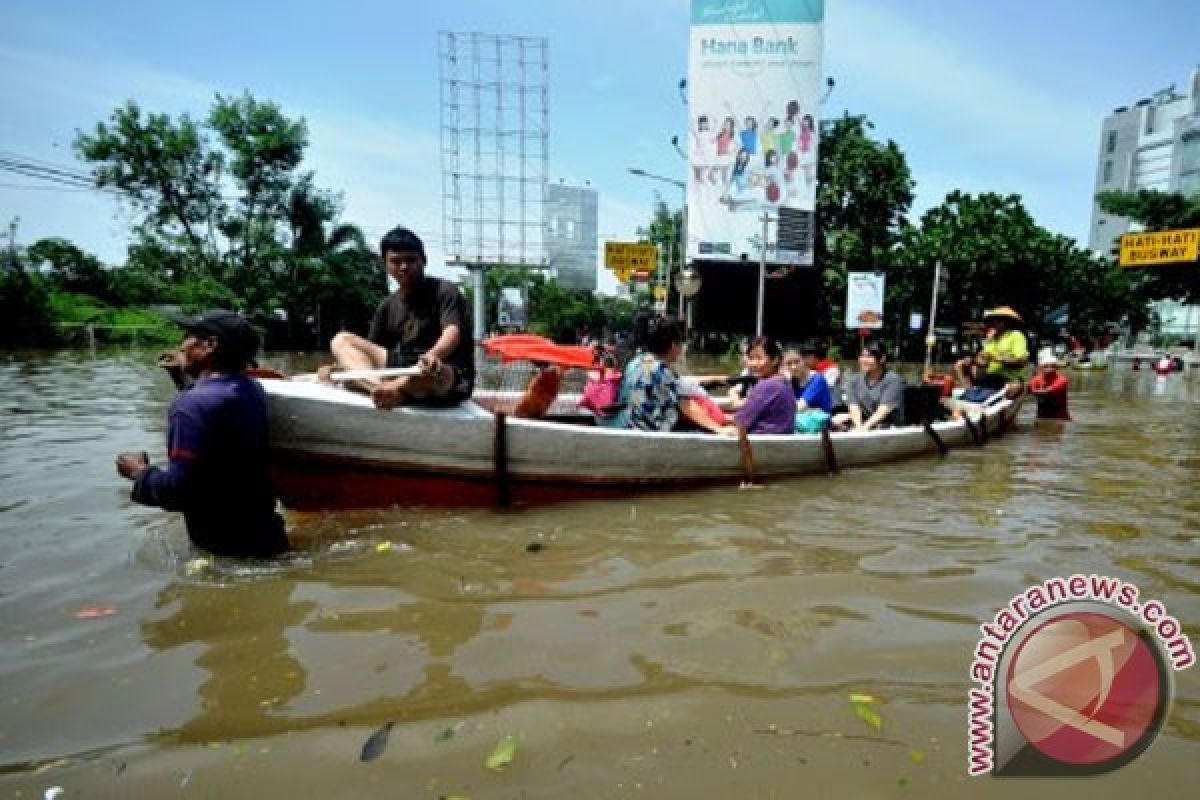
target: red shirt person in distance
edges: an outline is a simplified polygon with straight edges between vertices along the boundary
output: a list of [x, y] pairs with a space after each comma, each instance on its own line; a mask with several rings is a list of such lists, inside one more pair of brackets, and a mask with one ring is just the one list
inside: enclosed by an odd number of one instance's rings
[[1071, 420], [1068, 409], [1068, 379], [1057, 370], [1057, 359], [1050, 353], [1039, 359], [1039, 371], [1029, 380], [1028, 389], [1037, 399], [1037, 419]]

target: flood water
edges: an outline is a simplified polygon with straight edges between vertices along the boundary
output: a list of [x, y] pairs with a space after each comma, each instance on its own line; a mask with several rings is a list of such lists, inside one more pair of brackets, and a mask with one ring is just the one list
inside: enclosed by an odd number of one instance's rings
[[[1051, 577], [1093, 572], [1128, 579], [1181, 620], [1194, 645], [1200, 645], [1200, 378], [1127, 371], [1071, 373], [1073, 422], [1063, 432], [1028, 425], [984, 446], [891, 465], [772, 483], [761, 489], [714, 489], [505, 512], [406, 509], [286, 515], [299, 550], [284, 562], [252, 566], [194, 562], [180, 517], [133, 504], [112, 463], [118, 450], [146, 450], [161, 464], [166, 407], [174, 391], [147, 350], [0, 354], [0, 797], [40, 798], [53, 786], [66, 798], [273, 797], [545, 798], [1042, 797], [1194, 796], [1200, 772], [1200, 666], [1174, 675], [1176, 697], [1162, 733], [1147, 753], [1121, 770], [1091, 780], [1004, 780], [966, 777], [966, 698], [978, 626], [1022, 589]], [[854, 713], [850, 693], [880, 697], [880, 732]], [[501, 772], [483, 763], [504, 736], [516, 737], [516, 758]], [[365, 741], [389, 722], [390, 734], [375, 759], [360, 761]]]

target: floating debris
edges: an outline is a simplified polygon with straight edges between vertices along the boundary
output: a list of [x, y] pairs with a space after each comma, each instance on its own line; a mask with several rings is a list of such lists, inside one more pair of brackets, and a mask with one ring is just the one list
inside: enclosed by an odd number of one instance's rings
[[868, 694], [850, 694], [849, 700], [857, 716], [876, 731], [881, 733], [883, 722], [882, 717], [874, 707], [881, 702], [878, 698]]
[[117, 610], [115, 606], [105, 605], [97, 605], [82, 608], [76, 611], [73, 616], [77, 619], [95, 619], [110, 616], [115, 614]]
[[485, 760], [484, 765], [489, 769], [500, 772], [514, 761], [518, 745], [516, 738], [510, 735], [506, 735], [497, 744]]
[[380, 756], [386, 749], [390, 732], [395, 723], [393, 722], [388, 722], [377, 730], [367, 739], [362, 748], [360, 755], [360, 762], [368, 762], [373, 760]]

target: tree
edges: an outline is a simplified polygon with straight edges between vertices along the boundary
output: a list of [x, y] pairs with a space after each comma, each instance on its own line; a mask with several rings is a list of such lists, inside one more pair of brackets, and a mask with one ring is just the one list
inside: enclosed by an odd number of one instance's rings
[[893, 251], [907, 224], [906, 215], [912, 203], [914, 183], [904, 154], [893, 140], [881, 143], [871, 138], [872, 123], [864, 117], [845, 114], [840, 118], [822, 123], [818, 168], [816, 263], [822, 271], [824, 327], [830, 327], [843, 316], [847, 271], [877, 269], [887, 272], [893, 260]]
[[[1105, 212], [1130, 219], [1149, 231], [1200, 227], [1200, 193], [1187, 196], [1181, 193], [1169, 193], [1153, 190], [1140, 190], [1135, 192], [1104, 191], [1095, 196], [1098, 204]], [[1200, 303], [1200, 260], [1192, 263], [1156, 266], [1138, 270], [1138, 290], [1147, 301], [1177, 299], [1189, 303]]]
[[308, 141], [307, 127], [303, 119], [288, 118], [275, 103], [259, 101], [247, 93], [237, 96], [217, 96], [203, 125], [184, 115], [175, 120], [163, 114], [146, 114], [132, 101], [114, 111], [110, 120], [76, 136], [75, 151], [91, 165], [97, 187], [117, 189], [141, 218], [126, 267], [113, 276], [121, 294], [139, 301], [234, 307], [273, 320], [280, 308], [286, 313], [289, 340], [298, 336], [311, 345], [313, 329], [322, 346], [334, 325], [360, 329], [384, 290], [384, 275], [358, 228], [339, 223], [341, 197], [315, 186], [312, 173], [300, 171]]
[[106, 302], [113, 302], [120, 299], [114, 289], [110, 270], [96, 257], [86, 253], [64, 238], [52, 237], [40, 240], [28, 248], [27, 257], [32, 265], [48, 267], [48, 279], [58, 287], [67, 292], [87, 294]]
[[44, 279], [34, 271], [27, 269], [27, 255], [11, 243], [5, 254], [0, 257], [0, 342], [7, 344], [28, 344], [46, 341], [46, 332], [51, 323], [51, 317], [48, 288]]
[[1136, 325], [1145, 315], [1131, 282], [1111, 261], [1094, 257], [1068, 237], [1054, 234], [1036, 224], [1017, 195], [979, 194], [952, 191], [941, 204], [925, 212], [918, 227], [908, 229], [897, 249], [893, 273], [897, 278], [888, 289], [888, 303], [900, 314], [927, 307], [935, 263], [942, 262], [942, 291], [937, 318], [949, 326], [980, 319], [986, 308], [1009, 304], [1021, 313], [1030, 331], [1051, 337], [1059, 332], [1050, 322], [1051, 311], [1067, 305], [1073, 331], [1090, 336], [1098, 335], [1108, 323], [1127, 318]]
[[97, 188], [116, 188], [132, 207], [145, 215], [140, 227], [142, 235], [158, 237], [186, 251], [197, 268], [213, 268], [218, 257], [217, 240], [217, 222], [225, 210], [219, 189], [225, 160], [221, 153], [213, 151], [198, 125], [185, 113], [176, 122], [164, 114], [143, 114], [137, 103], [131, 100], [113, 112], [109, 123], [99, 122], [91, 134], [78, 132], [74, 144], [77, 155], [94, 164], [93, 175]]
[[325, 347], [334, 333], [342, 329], [363, 331], [372, 311], [387, 291], [385, 272], [359, 227], [349, 224], [335, 224], [341, 209], [341, 199], [329, 192], [315, 188], [310, 175], [306, 175], [290, 190], [286, 210], [290, 243], [289, 262], [292, 272], [289, 281], [284, 285], [280, 303], [286, 311], [291, 340], [300, 336], [302, 329], [296, 322], [304, 322], [303, 330], [313, 331], [317, 348]]

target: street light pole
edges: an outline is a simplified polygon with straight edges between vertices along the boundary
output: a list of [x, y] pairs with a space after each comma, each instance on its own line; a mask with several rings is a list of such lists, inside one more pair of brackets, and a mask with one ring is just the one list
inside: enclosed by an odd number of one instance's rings
[[[687, 187], [684, 181], [651, 173], [639, 168], [627, 168], [630, 174], [656, 181], [673, 185], [681, 190], [681, 211], [682, 223], [680, 233], [681, 243], [678, 260], [678, 269], [681, 273], [686, 266], [688, 240], [687, 229]], [[671, 265], [668, 260], [668, 274], [664, 285], [667, 289], [669, 294]], [[683, 308], [683, 300], [681, 296], [680, 303], [680, 311], [682, 316]]]

